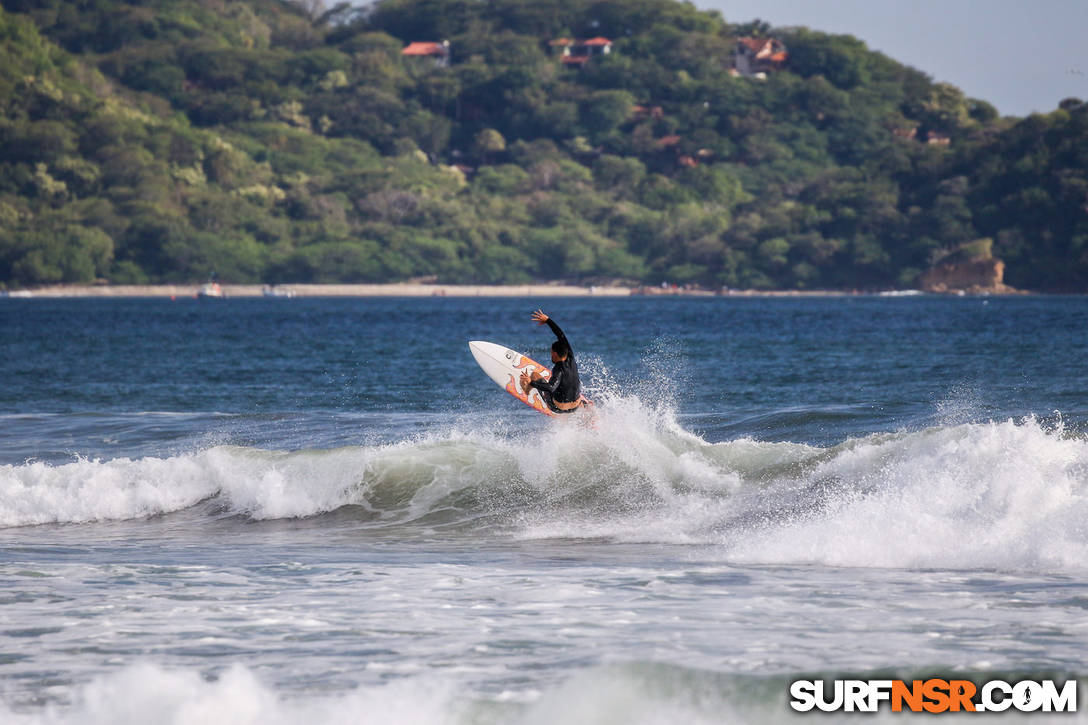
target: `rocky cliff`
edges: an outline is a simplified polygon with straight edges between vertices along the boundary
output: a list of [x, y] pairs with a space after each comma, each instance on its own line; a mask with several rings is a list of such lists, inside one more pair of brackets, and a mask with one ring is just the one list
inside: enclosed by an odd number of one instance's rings
[[935, 266], [923, 274], [919, 279], [919, 286], [925, 292], [944, 293], [962, 291], [973, 294], [985, 293], [996, 294], [1010, 294], [1018, 291], [1003, 282], [1005, 264], [1002, 260], [994, 258], [985, 258], [940, 264]]

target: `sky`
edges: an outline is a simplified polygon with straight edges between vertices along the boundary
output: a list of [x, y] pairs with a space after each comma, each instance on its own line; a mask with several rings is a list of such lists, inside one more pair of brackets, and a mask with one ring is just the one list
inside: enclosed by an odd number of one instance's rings
[[825, 32], [852, 35], [901, 63], [917, 68], [939, 82], [949, 82], [963, 90], [966, 95], [992, 103], [1003, 115], [1021, 116], [1054, 110], [1062, 99], [1073, 97], [1088, 101], [1088, 0], [694, 0], [697, 7], [719, 10], [729, 23], [742, 23], [758, 18], [777, 26], [801, 25]]

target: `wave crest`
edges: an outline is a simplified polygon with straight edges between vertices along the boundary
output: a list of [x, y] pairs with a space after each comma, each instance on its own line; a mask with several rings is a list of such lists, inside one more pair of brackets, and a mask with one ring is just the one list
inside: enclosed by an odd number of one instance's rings
[[517, 538], [598, 538], [626, 542], [707, 545], [734, 562], [842, 565], [846, 566], [1083, 569], [1088, 548], [1088, 441], [1033, 420], [962, 424], [851, 439], [830, 448], [743, 439], [711, 444], [680, 427], [672, 416], [629, 399], [604, 400], [595, 428], [562, 423], [509, 434], [508, 430], [451, 430], [389, 445], [289, 452], [222, 446], [168, 458], [81, 460], [62, 465], [37, 463], [0, 467], [0, 526], [133, 519], [180, 511], [212, 498], [217, 512], [257, 519], [305, 518], [343, 509], [359, 526], [440, 526], [477, 531], [481, 527]]

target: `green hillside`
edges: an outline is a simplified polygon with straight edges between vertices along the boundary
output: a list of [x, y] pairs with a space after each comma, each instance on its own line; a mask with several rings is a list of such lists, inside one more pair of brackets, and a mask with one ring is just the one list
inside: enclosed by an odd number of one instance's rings
[[[1082, 291], [1088, 284], [1088, 106], [1071, 98], [1051, 114], [1001, 119], [991, 106], [870, 50], [859, 39], [737, 21], [670, 0], [579, 1], [388, 0], [366, 8], [259, 0], [84, 0], [2, 0], [0, 14], [0, 285], [10, 288], [57, 282], [191, 282], [215, 275], [228, 282], [371, 282], [433, 276], [444, 282], [521, 282], [533, 279], [660, 281], [743, 288], [909, 288], [923, 271], [967, 242], [990, 237], [994, 255], [1007, 261], [1006, 282], [1029, 289]], [[739, 38], [782, 41], [788, 55], [759, 78], [731, 74]], [[563, 61], [559, 38], [610, 40], [584, 62]], [[448, 43], [448, 66], [401, 52], [410, 42]]]

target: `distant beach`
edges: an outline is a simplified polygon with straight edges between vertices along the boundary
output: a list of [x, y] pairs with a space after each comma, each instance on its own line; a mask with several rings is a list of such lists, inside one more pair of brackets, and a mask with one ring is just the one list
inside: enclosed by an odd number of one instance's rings
[[[370, 284], [289, 284], [272, 286], [247, 284], [220, 284], [223, 298], [275, 296], [288, 297], [419, 297], [442, 296], [470, 297], [555, 296], [624, 296], [632, 294], [630, 287], [594, 287], [552, 284], [506, 285], [451, 285], [412, 283]], [[171, 297], [175, 298], [196, 297], [203, 285], [94, 285], [78, 286], [62, 285], [10, 292], [9, 297]]]
[[[719, 291], [693, 288], [648, 286], [638, 287], [619, 285], [593, 286], [542, 282], [522, 285], [469, 285], [418, 283], [360, 284], [327, 284], [243, 285], [221, 284], [223, 298], [274, 297], [556, 297], [674, 296], [842, 296], [858, 294], [854, 292], [825, 290], [813, 291], [784, 290], [780, 291], [731, 290]], [[195, 298], [203, 285], [177, 284], [173, 285], [59, 285], [0, 293], [9, 297], [25, 298], [106, 297], [146, 297]]]

